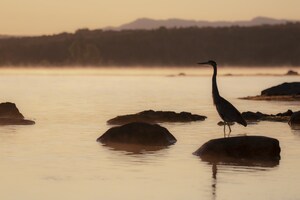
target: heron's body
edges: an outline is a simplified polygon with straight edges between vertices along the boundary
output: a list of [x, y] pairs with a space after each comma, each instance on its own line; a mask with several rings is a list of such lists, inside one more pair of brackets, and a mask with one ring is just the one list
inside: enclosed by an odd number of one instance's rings
[[[215, 104], [216, 108], [220, 116], [224, 122], [236, 122], [244, 126], [247, 126], [247, 123], [243, 118], [240, 113], [232, 104], [222, 97], [220, 97], [217, 104], [216, 102]], [[225, 113], [227, 114], [224, 114]]]
[[220, 95], [218, 90], [216, 78], [217, 76], [217, 66], [216, 62], [212, 61], [210, 61], [203, 63], [198, 63], [201, 64], [208, 64], [214, 67], [214, 72], [212, 78], [212, 89], [213, 101], [219, 115], [224, 122], [224, 137], [225, 135], [225, 128], [226, 124], [228, 126], [230, 131], [229, 133], [230, 135], [231, 129], [229, 123], [236, 122], [244, 126], [247, 126], [247, 123], [243, 118], [241, 114], [232, 104], [222, 97]]

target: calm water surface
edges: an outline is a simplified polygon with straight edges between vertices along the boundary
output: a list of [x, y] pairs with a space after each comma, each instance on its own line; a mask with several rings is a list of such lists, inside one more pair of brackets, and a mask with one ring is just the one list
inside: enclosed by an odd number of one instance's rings
[[[137, 200], [170, 199], [174, 200], [224, 199], [273, 199], [300, 199], [300, 159], [300, 131], [291, 130], [287, 124], [276, 122], [262, 122], [245, 127], [234, 125], [232, 134], [263, 135], [279, 139], [282, 150], [280, 164], [274, 167], [262, 167], [217, 165], [217, 174], [213, 177], [212, 166], [191, 154], [207, 141], [223, 136], [223, 128], [216, 125], [219, 118], [212, 103], [211, 92], [211, 76], [194, 76], [174, 77], [154, 75], [143, 76], [131, 75], [93, 75], [42, 74], [2, 73], [0, 77], [0, 102], [12, 101], [16, 103], [21, 112], [28, 118], [37, 121], [35, 126], [0, 126], [0, 199], [11, 200], [39, 200], [68, 199], [79, 200], [120, 199]], [[162, 123], [179, 140], [175, 145], [156, 151], [148, 151], [138, 154], [112, 149], [97, 143], [96, 139], [108, 129], [107, 120], [118, 115], [140, 112], [147, 109], [162, 110], [185, 111], [208, 116], [207, 121], [188, 123]], [[239, 100], [238, 97], [259, 94], [262, 89], [287, 81], [299, 81], [299, 77], [275, 76], [223, 76], [218, 79], [220, 93], [237, 107], [241, 111], [260, 111], [266, 113], [284, 112], [288, 109], [300, 110], [299, 102], [272, 102]]]

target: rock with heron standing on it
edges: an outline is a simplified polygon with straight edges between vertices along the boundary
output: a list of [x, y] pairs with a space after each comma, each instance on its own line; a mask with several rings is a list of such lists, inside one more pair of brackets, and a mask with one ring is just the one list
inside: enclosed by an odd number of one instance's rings
[[30, 125], [35, 124], [35, 122], [31, 120], [24, 119], [24, 117], [19, 111], [15, 104], [10, 102], [6, 102], [4, 103], [0, 103], [0, 125]]
[[106, 144], [116, 143], [129, 144], [133, 144], [151, 146], [165, 146], [174, 144], [177, 140], [167, 129], [159, 125], [155, 124], [151, 124], [140, 122], [132, 122], [134, 123], [129, 123], [121, 126], [113, 127], [108, 130], [101, 136], [96, 141]]
[[256, 160], [263, 161], [276, 160], [280, 160], [280, 151], [281, 151], [278, 140], [273, 138], [262, 136], [237, 136], [239, 137], [220, 138], [211, 140], [202, 145], [194, 154], [195, 155], [200, 156], [202, 160], [213, 162], [223, 162], [235, 160]]

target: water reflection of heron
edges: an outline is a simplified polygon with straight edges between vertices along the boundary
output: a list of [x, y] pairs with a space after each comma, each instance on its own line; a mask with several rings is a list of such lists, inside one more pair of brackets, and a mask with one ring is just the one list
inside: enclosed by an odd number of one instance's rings
[[[251, 172], [258, 171], [256, 172], [263, 171], [268, 171], [273, 168], [277, 167], [279, 165], [279, 161], [258, 161], [260, 160], [246, 161], [233, 160], [229, 162], [207, 161], [212, 168], [212, 179], [211, 190], [212, 200], [218, 199], [217, 198], [217, 183], [218, 165], [222, 167], [223, 166], [228, 166], [230, 170], [235, 171]], [[244, 170], [239, 170], [242, 169]]]
[[212, 78], [212, 87], [213, 101], [216, 107], [218, 113], [224, 122], [224, 137], [226, 137], [225, 128], [226, 130], [226, 125], [227, 125], [229, 129], [228, 138], [231, 132], [230, 123], [235, 122], [236, 122], [244, 126], [247, 126], [247, 123], [243, 118], [241, 114], [232, 104], [222, 97], [220, 95], [218, 89], [216, 80], [217, 72], [217, 64], [215, 61], [209, 60], [211, 61], [197, 63], [202, 65], [206, 64], [210, 65], [213, 67], [214, 71]]
[[217, 183], [217, 167], [216, 163], [213, 163], [212, 166], [212, 179], [213, 177], [212, 182], [212, 198], [213, 200], [216, 199], [216, 195]]

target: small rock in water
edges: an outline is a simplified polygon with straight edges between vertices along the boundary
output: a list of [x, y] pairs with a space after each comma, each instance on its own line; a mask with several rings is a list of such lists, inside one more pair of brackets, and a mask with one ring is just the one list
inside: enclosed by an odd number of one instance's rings
[[10, 102], [6, 102], [4, 103], [0, 103], [0, 125], [31, 125], [36, 123], [33, 121], [24, 119], [24, 117], [19, 111], [15, 104]]
[[297, 71], [290, 70], [285, 74], [288, 75], [299, 75]]
[[256, 113], [249, 111], [245, 112], [243, 112], [242, 115], [243, 118], [248, 121], [258, 121], [262, 119], [264, 115], [265, 114], [263, 114], [260, 112], [256, 112]]
[[293, 113], [293, 111], [289, 109], [290, 110], [288, 110], [285, 112], [276, 114], [276, 116], [284, 116], [282, 117], [287, 116], [291, 117]]
[[265, 121], [282, 122], [287, 122], [289, 121], [291, 116], [294, 113], [290, 110], [287, 111], [283, 113], [271, 114], [267, 114], [259, 112], [250, 112], [252, 111], [243, 112], [242, 115], [244, 119], [251, 122], [252, 121]]

